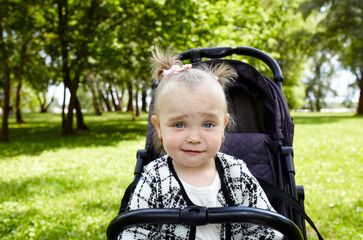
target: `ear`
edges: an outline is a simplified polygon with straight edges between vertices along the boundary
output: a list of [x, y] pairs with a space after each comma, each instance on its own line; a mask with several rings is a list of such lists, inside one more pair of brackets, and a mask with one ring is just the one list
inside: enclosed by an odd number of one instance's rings
[[224, 128], [226, 128], [226, 126], [230, 117], [229, 114], [226, 114], [224, 118]]
[[157, 131], [159, 139], [163, 138], [162, 137], [161, 130], [160, 122], [157, 116], [156, 115], [152, 115], [151, 120], [153, 124]]

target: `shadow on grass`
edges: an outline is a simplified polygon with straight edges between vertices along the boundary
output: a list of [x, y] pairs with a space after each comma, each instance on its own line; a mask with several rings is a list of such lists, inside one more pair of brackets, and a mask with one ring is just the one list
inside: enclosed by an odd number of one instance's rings
[[14, 157], [20, 155], [37, 155], [46, 150], [56, 150], [60, 148], [67, 148], [69, 149], [81, 147], [110, 146], [117, 145], [120, 141], [136, 139], [141, 136], [146, 136], [147, 124], [147, 116], [145, 115], [133, 122], [129, 113], [108, 113], [98, 117], [89, 115], [85, 115], [85, 123], [91, 129], [88, 131], [76, 131], [74, 135], [70, 136], [61, 136], [61, 116], [58, 114], [47, 114], [24, 114], [26, 124], [15, 124], [14, 119], [10, 119], [9, 130], [9, 143], [0, 143], [0, 152], [3, 157]]
[[[46, 211], [40, 211], [36, 208], [42, 208], [42, 205], [50, 205], [45, 199], [54, 199], [61, 202], [65, 194], [69, 195], [73, 193], [79, 195], [79, 192], [84, 192], [88, 190], [94, 191], [101, 186], [107, 186], [111, 181], [110, 176], [103, 179], [81, 179], [66, 175], [52, 176], [43, 175], [25, 179], [18, 179], [10, 181], [0, 182], [2, 190], [0, 193], [0, 204], [7, 202], [12, 202], [17, 204], [21, 208], [14, 210], [6, 211], [1, 211], [2, 214], [0, 218], [5, 221], [0, 222], [0, 236], [9, 239], [27, 239], [27, 233], [23, 226], [30, 226], [35, 224], [33, 230], [37, 232], [35, 239], [59, 239], [70, 234], [69, 239], [101, 239], [105, 233], [108, 222], [108, 220], [103, 222], [96, 227], [86, 222], [82, 222], [81, 219], [88, 220], [88, 216], [93, 216], [89, 219], [94, 220], [97, 213], [102, 214], [109, 213], [109, 222], [117, 214], [118, 204], [121, 198], [110, 201], [101, 196], [96, 198], [91, 197], [92, 195], [87, 195], [83, 198], [77, 199], [72, 203], [72, 209], [68, 208], [61, 210], [59, 206], [54, 205], [54, 211], [60, 220], [55, 220], [54, 213]], [[86, 237], [89, 231], [96, 235], [91, 238]], [[127, 183], [120, 183], [121, 189], [126, 189]], [[71, 216], [76, 220], [69, 220]], [[35, 198], [40, 200], [35, 202]], [[61, 222], [61, 226], [57, 225]]]
[[294, 124], [298, 124], [304, 125], [302, 124], [313, 125], [317, 125], [322, 124], [333, 123], [345, 120], [354, 119], [363, 119], [363, 116], [359, 116], [352, 114], [354, 113], [342, 114], [326, 114], [320, 113], [304, 114], [300, 114], [302, 113], [296, 114], [292, 113], [293, 119]]
[[90, 186], [89, 181], [82, 180], [78, 179], [69, 179], [62, 176], [57, 177], [41, 175], [42, 176], [33, 177], [25, 179], [16, 179], [16, 180], [0, 182], [1, 183], [2, 193], [0, 193], [0, 203], [7, 201], [21, 202], [25, 200], [31, 199], [35, 196], [48, 197], [54, 198], [67, 193], [88, 189], [93, 188], [93, 186]]

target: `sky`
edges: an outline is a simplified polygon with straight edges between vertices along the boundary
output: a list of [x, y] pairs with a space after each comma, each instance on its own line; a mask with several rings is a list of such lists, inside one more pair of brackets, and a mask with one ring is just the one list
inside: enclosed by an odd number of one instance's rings
[[[337, 72], [337, 77], [333, 78], [332, 81], [332, 88], [338, 91], [338, 96], [336, 97], [330, 97], [331, 100], [340, 102], [343, 101], [347, 93], [348, 89], [348, 85], [354, 82], [356, 78], [352, 73], [346, 70], [339, 70], [341, 71]], [[358, 102], [359, 98], [359, 92], [357, 89], [354, 94], [353, 101], [354, 102]]]

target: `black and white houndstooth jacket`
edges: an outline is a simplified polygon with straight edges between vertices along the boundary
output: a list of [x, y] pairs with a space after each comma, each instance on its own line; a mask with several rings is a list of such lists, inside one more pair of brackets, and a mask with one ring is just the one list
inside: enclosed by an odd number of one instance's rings
[[[165, 155], [147, 165], [137, 185], [128, 205], [128, 211], [137, 209], [148, 208], [183, 208], [194, 205], [188, 197], [173, 167], [172, 162], [169, 156]], [[222, 206], [239, 206], [260, 208], [274, 211], [258, 182], [252, 175], [243, 161], [222, 153], [217, 153], [216, 160], [216, 165], [221, 181], [221, 189], [218, 194], [217, 198]], [[149, 225], [135, 226], [124, 230], [118, 235], [118, 240], [141, 239], [176, 239], [180, 240], [195, 239], [196, 228], [180, 224], [176, 225], [171, 224], [155, 225]], [[249, 224], [223, 224], [221, 228], [221, 239], [243, 239], [247, 240], [258, 239], [283, 239], [281, 234], [268, 228], [261, 226]]]

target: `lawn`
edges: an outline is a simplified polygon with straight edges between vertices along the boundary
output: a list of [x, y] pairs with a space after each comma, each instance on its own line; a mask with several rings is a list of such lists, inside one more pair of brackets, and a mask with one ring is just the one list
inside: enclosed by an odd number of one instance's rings
[[[12, 116], [10, 120], [10, 143], [0, 143], [0, 239], [105, 239], [105, 231], [109, 222], [117, 213], [121, 196], [132, 178], [137, 150], [145, 147], [146, 115], [132, 123], [130, 114], [109, 113], [99, 117], [86, 115], [85, 120], [92, 131], [79, 132], [73, 137], [60, 137], [60, 115], [52, 114], [24, 114], [26, 124], [16, 125]], [[360, 186], [363, 181], [362, 165], [363, 161], [363, 118], [355, 117], [351, 114], [312, 114], [292, 113], [296, 125], [294, 144], [297, 183], [304, 185], [306, 192], [306, 211], [315, 222], [325, 239], [362, 239], [363, 205], [362, 199], [363, 191]], [[314, 234], [309, 230], [310, 239], [315, 239]]]
[[81, 132], [71, 137], [60, 137], [60, 115], [46, 114], [25, 115], [26, 124], [16, 125], [12, 119], [10, 126], [10, 143], [0, 145], [0, 177], [1, 181], [0, 202], [0, 239], [105, 239], [105, 230], [109, 222], [117, 213], [120, 199], [133, 174], [136, 151], [144, 147], [146, 126], [147, 122], [145, 117], [135, 122], [130, 121], [130, 114], [105, 114], [101, 118], [92, 116], [85, 116], [85, 120], [90, 128], [91, 132]]
[[363, 190], [362, 186], [363, 178], [363, 118], [354, 116], [351, 114], [309, 114], [293, 113], [295, 127], [294, 150], [297, 184], [304, 185], [306, 193], [306, 210], [320, 230], [325, 239], [363, 239]]

